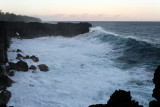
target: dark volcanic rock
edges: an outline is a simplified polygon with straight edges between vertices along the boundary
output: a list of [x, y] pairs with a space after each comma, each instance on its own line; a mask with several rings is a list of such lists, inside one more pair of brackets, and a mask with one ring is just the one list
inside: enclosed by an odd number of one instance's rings
[[153, 89], [153, 93], [152, 96], [158, 101], [152, 101], [149, 103], [149, 107], [160, 107], [160, 67], [159, 65], [155, 71], [153, 81], [154, 85], [155, 83], [155, 88]]
[[17, 54], [17, 55], [16, 59], [20, 60], [21, 59], [24, 57], [20, 54]]
[[9, 77], [5, 75], [1, 75], [0, 78], [0, 90], [4, 90], [6, 87], [10, 87], [12, 84], [13, 83], [15, 82], [13, 81], [9, 78]]
[[10, 45], [10, 39], [8, 35], [9, 35], [9, 32], [6, 31], [4, 27], [0, 24], [0, 64], [4, 64], [8, 61], [7, 54], [7, 49]]
[[41, 72], [42, 71], [49, 71], [48, 65], [47, 67], [45, 64], [42, 64], [38, 65], [38, 66]]
[[89, 27], [91, 27], [93, 26], [89, 23], [60, 23], [54, 24], [44, 23], [30, 22], [32, 23], [16, 22], [8, 22], [0, 21], [1, 28], [3, 28], [3, 31], [8, 32], [11, 38], [12, 37], [17, 37], [16, 32], [17, 32], [21, 35], [19, 36], [21, 39], [26, 38], [32, 38], [48, 36], [55, 35], [60, 35], [66, 37], [72, 37], [77, 35], [82, 34], [89, 32]]
[[25, 55], [27, 56], [23, 57], [23, 59], [30, 59], [29, 55]]
[[11, 71], [7, 74], [10, 76], [14, 76], [14, 71]]
[[159, 102], [160, 100], [160, 67], [159, 65], [155, 71], [153, 81], [155, 85], [155, 88], [154, 88], [152, 96], [158, 100]]
[[92, 105], [88, 107], [143, 107], [137, 103], [139, 102], [135, 102], [134, 100], [131, 100], [131, 97], [130, 92], [128, 92], [121, 90], [116, 91], [118, 90], [116, 90], [111, 96], [107, 104], [102, 104]]
[[33, 55], [29, 58], [31, 59], [35, 62], [38, 62], [39, 60], [39, 58]]
[[23, 52], [19, 49], [18, 48], [16, 52]]
[[0, 94], [0, 105], [4, 105], [8, 103], [11, 97], [11, 92], [6, 90], [3, 90]]
[[34, 70], [38, 69], [33, 65], [31, 65], [29, 69]]
[[130, 91], [128, 92], [121, 90], [117, 91], [117, 89], [111, 96], [107, 104], [109, 107], [141, 107], [143, 106], [139, 106], [138, 102], [135, 102], [133, 99], [131, 102], [131, 98]]
[[28, 64], [26, 62], [19, 60], [21, 61], [19, 61], [16, 63], [9, 62], [10, 68], [11, 70], [24, 71], [28, 71]]

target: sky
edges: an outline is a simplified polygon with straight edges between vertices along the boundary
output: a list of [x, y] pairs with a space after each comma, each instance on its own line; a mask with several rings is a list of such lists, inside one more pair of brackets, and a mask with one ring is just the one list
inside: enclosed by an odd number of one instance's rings
[[160, 0], [0, 0], [0, 9], [4, 12], [11, 12], [16, 14], [33, 16], [36, 17], [40, 18], [44, 21], [160, 21]]

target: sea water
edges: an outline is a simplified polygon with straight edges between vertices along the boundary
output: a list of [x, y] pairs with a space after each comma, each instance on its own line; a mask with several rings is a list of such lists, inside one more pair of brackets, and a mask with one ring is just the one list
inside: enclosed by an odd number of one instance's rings
[[9, 60], [13, 62], [17, 62], [16, 57], [17, 52], [11, 52], [11, 50], [21, 49], [23, 53], [20, 54], [25, 55], [36, 55], [41, 60], [37, 63], [30, 60], [24, 60], [30, 65], [46, 64], [49, 68], [49, 72], [43, 72], [38, 70], [33, 74], [31, 70], [27, 72], [15, 72], [15, 76], [11, 77], [15, 82], [8, 90], [12, 91], [12, 96], [8, 104], [8, 105], [18, 107], [87, 107], [93, 104], [106, 104], [112, 93], [116, 90], [120, 89], [130, 91], [132, 96], [133, 100], [139, 101], [139, 104], [143, 105], [144, 107], [148, 107], [149, 101], [153, 100], [152, 95], [152, 91], [154, 87], [152, 80], [154, 71], [160, 63], [160, 47], [159, 43], [160, 29], [160, 22], [89, 22], [93, 25], [89, 33], [78, 35], [75, 37], [69, 38], [65, 38], [60, 36], [56, 37], [44, 37], [32, 39], [22, 39], [22, 40], [13, 38], [12, 43], [9, 49], [8, 56]]

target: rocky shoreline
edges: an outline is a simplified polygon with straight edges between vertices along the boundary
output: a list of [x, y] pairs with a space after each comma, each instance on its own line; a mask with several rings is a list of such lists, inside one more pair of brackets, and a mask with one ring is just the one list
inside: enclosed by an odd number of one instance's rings
[[[0, 21], [0, 66], [0, 107], [6, 107], [6, 105], [9, 101], [11, 97], [11, 92], [7, 90], [7, 87], [10, 87], [14, 81], [13, 81], [8, 77], [10, 76], [14, 76], [14, 71], [11, 70], [22, 71], [26, 72], [29, 69], [33, 70], [33, 74], [37, 68], [33, 65], [32, 64], [29, 68], [27, 64], [27, 63], [20, 59], [29, 59], [35, 62], [39, 62], [39, 58], [33, 55], [32, 56], [26, 55], [27, 56], [23, 56], [19, 53], [23, 52], [19, 49], [13, 51], [18, 53], [16, 59], [19, 60], [17, 63], [10, 62], [8, 61], [7, 52], [8, 47], [9, 49], [10, 44], [10, 40], [11, 38], [30, 39], [38, 37], [53, 36], [57, 35], [67, 37], [71, 37], [75, 36], [89, 32], [89, 27], [93, 26], [92, 25], [88, 23], [79, 23], [75, 24], [71, 23], [63, 23], [53, 24], [43, 23], [33, 22], [29, 23], [19, 22], [12, 22]], [[49, 70], [48, 66], [44, 64], [37, 65], [40, 70], [45, 72]]]
[[[14, 76], [14, 71], [12, 70], [27, 72], [29, 69], [34, 71], [31, 72], [34, 73], [38, 67], [43, 72], [49, 71], [49, 69], [47, 65], [43, 64], [37, 65], [39, 66], [32, 65], [29, 67], [27, 63], [23, 60], [27, 59], [31, 60], [34, 62], [39, 62], [39, 58], [34, 55], [30, 56], [30, 55], [23, 56], [21, 53], [23, 52], [19, 49], [12, 51], [17, 53], [17, 57], [15, 58], [19, 61], [16, 63], [10, 62], [8, 61], [7, 52], [8, 47], [9, 49], [10, 43], [10, 38], [16, 37], [22, 39], [26, 38], [29, 39], [40, 37], [56, 35], [60, 35], [66, 37], [72, 37], [81, 34], [89, 32], [89, 27], [93, 26], [92, 25], [88, 23], [81, 23], [77, 24], [67, 23], [49, 24], [45, 23], [33, 23], [13, 22], [0, 22], [0, 73], [0, 106], [5, 107], [6, 107], [6, 105], [9, 101], [11, 97], [11, 92], [7, 90], [7, 87], [10, 87], [14, 81], [13, 81], [8, 77], [10, 76]], [[107, 104], [101, 104], [91, 105], [88, 107], [142, 107], [137, 101], [131, 100], [132, 98], [130, 92], [129, 92], [122, 90], [116, 90], [111, 96]], [[149, 107], [160, 107], [160, 94], [159, 96], [160, 90], [160, 66], [158, 66], [158, 67], [155, 71], [153, 81], [155, 85], [152, 96], [157, 100], [155, 101], [151, 101], [149, 105]]]

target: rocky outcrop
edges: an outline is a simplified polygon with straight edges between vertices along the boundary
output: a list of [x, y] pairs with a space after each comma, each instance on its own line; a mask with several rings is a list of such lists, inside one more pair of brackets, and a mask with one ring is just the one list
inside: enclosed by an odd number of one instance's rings
[[108, 102], [106, 103], [108, 104], [102, 104], [92, 105], [88, 107], [144, 107], [140, 105], [139, 106], [138, 102], [134, 101], [135, 100], [131, 100], [131, 98], [130, 91], [126, 92], [128, 91], [118, 90], [119, 91], [116, 90], [111, 96]]
[[149, 105], [151, 107], [160, 107], [160, 67], [159, 65], [155, 71], [153, 81], [154, 85], [155, 83], [155, 88], [153, 89], [153, 93], [152, 96], [157, 100], [155, 101], [151, 101]]
[[3, 90], [0, 94], [0, 107], [4, 107], [9, 101], [11, 97], [11, 92], [6, 90]]
[[10, 39], [8, 35], [11, 33], [7, 32], [8, 31], [4, 28], [3, 27], [0, 23], [0, 64], [4, 64], [8, 61], [7, 54], [7, 49], [10, 45]]
[[28, 64], [25, 62], [21, 60], [16, 63], [9, 62], [10, 68], [10, 70], [25, 71], [24, 72], [28, 71]]
[[38, 69], [33, 65], [32, 64], [29, 68], [29, 69], [34, 70]]
[[38, 65], [38, 66], [40, 70], [41, 71], [45, 71], [43, 72], [49, 71], [48, 65], [47, 67], [45, 64], [42, 64]]
[[[33, 22], [29, 23], [19, 22], [4, 22], [0, 21], [1, 28], [2, 26], [4, 30], [4, 31], [9, 32], [11, 37], [17, 37], [22, 39], [23, 38], [32, 38], [48, 36], [59, 35], [66, 37], [70, 37], [89, 32], [89, 27], [92, 27], [92, 25], [88, 23], [61, 23], [55, 24], [41, 23]], [[16, 34], [18, 33], [19, 35]]]

